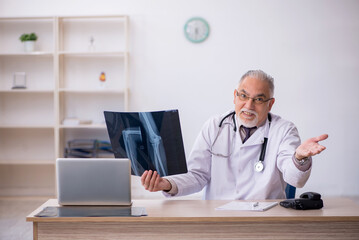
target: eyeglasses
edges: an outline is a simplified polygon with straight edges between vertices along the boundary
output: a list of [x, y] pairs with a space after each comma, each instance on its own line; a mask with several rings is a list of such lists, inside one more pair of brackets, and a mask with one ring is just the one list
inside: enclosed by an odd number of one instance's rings
[[236, 95], [238, 96], [240, 100], [245, 102], [249, 100], [250, 99], [252, 99], [254, 104], [262, 104], [272, 99], [274, 98], [265, 99], [262, 97], [261, 96], [253, 98], [248, 96], [247, 95], [243, 93], [238, 93], [240, 92], [236, 91]]

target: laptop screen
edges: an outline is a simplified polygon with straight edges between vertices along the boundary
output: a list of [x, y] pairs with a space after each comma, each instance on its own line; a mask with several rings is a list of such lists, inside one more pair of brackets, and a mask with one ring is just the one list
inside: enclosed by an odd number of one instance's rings
[[160, 176], [165, 176], [187, 172], [187, 168], [183, 143], [180, 124], [178, 110], [167, 110], [169, 111], [146, 112], [115, 112], [105, 111], [104, 113], [108, 132], [112, 147], [116, 158], [128, 158], [131, 160], [132, 174], [134, 175], [141, 176], [145, 170], [156, 170]]

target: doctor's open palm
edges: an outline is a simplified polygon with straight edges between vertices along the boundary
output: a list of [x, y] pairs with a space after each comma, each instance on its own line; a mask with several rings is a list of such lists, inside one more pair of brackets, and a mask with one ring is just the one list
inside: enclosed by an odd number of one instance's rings
[[295, 157], [299, 160], [304, 158], [313, 156], [320, 153], [324, 150], [326, 149], [326, 148], [318, 143], [320, 141], [322, 141], [328, 138], [328, 134], [324, 134], [317, 137], [314, 137], [309, 139], [304, 142], [296, 149], [296, 153]]
[[160, 177], [158, 173], [155, 171], [150, 170], [146, 170], [141, 177], [141, 182], [145, 189], [151, 192], [162, 191], [166, 191], [171, 189], [171, 185], [169, 181], [167, 179]]

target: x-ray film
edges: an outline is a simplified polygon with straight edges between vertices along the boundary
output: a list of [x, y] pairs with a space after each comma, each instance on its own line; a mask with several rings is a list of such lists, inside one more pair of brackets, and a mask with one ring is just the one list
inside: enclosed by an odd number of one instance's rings
[[132, 174], [134, 175], [141, 176], [145, 170], [154, 170], [158, 172], [160, 176], [165, 176], [187, 172], [187, 168], [179, 118], [178, 110], [167, 110], [169, 111], [146, 112], [115, 112], [105, 111], [104, 113], [108, 132], [114, 154], [116, 158], [128, 158], [131, 160]]

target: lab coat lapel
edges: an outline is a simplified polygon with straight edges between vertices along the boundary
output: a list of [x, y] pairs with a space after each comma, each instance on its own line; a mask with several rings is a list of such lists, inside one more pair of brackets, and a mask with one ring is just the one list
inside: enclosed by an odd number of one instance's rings
[[243, 147], [258, 145], [263, 143], [264, 135], [263, 127], [261, 127], [257, 129], [243, 145]]

